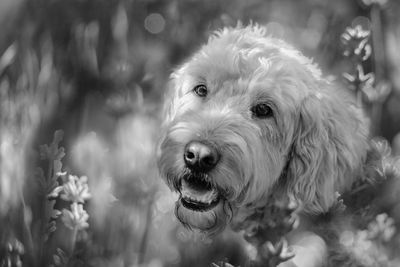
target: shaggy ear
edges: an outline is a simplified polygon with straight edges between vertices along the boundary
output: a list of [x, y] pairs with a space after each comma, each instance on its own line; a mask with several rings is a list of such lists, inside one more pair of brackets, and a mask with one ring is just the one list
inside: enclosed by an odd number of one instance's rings
[[349, 188], [356, 177], [366, 156], [368, 127], [360, 109], [356, 108], [352, 103], [347, 102], [351, 97], [345, 95], [335, 88], [330, 88], [314, 94], [307, 96], [300, 105], [295, 135], [293, 140], [292, 155], [287, 170], [286, 185], [289, 193], [301, 202], [305, 212], [314, 214], [327, 212], [336, 200], [336, 192], [340, 193]]

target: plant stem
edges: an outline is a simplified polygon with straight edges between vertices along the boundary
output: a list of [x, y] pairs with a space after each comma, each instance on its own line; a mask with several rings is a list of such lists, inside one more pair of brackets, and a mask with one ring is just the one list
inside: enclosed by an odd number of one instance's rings
[[41, 195], [42, 201], [42, 214], [40, 232], [40, 240], [39, 249], [40, 261], [38, 261], [42, 263], [45, 262], [44, 255], [44, 248], [46, 240], [45, 239], [46, 229], [48, 222], [47, 214], [49, 214], [48, 208], [47, 189], [47, 185], [51, 183], [50, 182], [52, 178], [53, 170], [53, 159], [49, 157], [48, 162], [48, 166], [46, 179], [45, 184], [45, 188], [43, 188], [44, 195], [42, 197]]
[[78, 229], [79, 228], [75, 227], [74, 228], [72, 231], [71, 241], [70, 248], [70, 260], [73, 256], [73, 254], [75, 249], [76, 241], [77, 237]]
[[139, 249], [138, 264], [140, 265], [144, 263], [144, 260], [147, 247], [148, 240], [148, 236], [150, 231], [150, 227], [152, 218], [152, 208], [154, 200], [155, 194], [155, 192], [153, 192], [150, 198], [147, 208], [146, 220], [146, 224], [142, 239], [140, 245]]
[[[373, 63], [373, 67], [375, 75], [376, 81], [384, 80], [384, 65], [385, 59], [383, 38], [382, 29], [381, 11], [379, 4], [372, 4], [370, 13], [372, 32], [372, 42], [374, 59]], [[382, 112], [382, 105], [383, 103], [379, 101], [373, 104], [371, 108], [371, 121], [372, 119], [371, 128], [371, 133], [374, 135], [380, 135], [380, 129], [379, 124], [381, 120]]]
[[22, 207], [23, 224], [25, 236], [27, 238], [28, 254], [32, 261], [34, 260], [33, 253], [34, 253], [33, 248], [34, 250], [33, 244], [33, 240], [31, 230], [28, 222], [26, 217], [27, 209], [26, 205], [22, 191], [20, 191], [20, 195]]
[[356, 101], [358, 106], [362, 108], [364, 108], [364, 105], [362, 97], [362, 83], [359, 79], [360, 76], [364, 75], [364, 69], [362, 63], [363, 62], [357, 62], [356, 65], [356, 79], [354, 82], [355, 89], [356, 93]]
[[72, 233], [70, 243], [69, 253], [69, 257], [68, 257], [66, 266], [74, 266], [70, 263], [74, 262], [72, 261], [74, 254], [75, 248], [77, 237], [78, 231], [78, 227], [77, 229], [76, 225], [72, 231]]
[[373, 4], [371, 8], [370, 17], [371, 17], [372, 39], [373, 50], [374, 60], [373, 68], [375, 75], [378, 80], [382, 79], [384, 75], [384, 57], [385, 59], [384, 50], [383, 39], [382, 28], [381, 13], [379, 5]]

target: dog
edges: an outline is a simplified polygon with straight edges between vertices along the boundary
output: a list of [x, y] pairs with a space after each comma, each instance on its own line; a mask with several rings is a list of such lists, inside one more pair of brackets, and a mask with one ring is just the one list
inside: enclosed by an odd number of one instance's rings
[[[180, 222], [186, 226], [213, 235], [220, 232], [228, 225], [237, 230], [246, 230], [254, 219], [253, 215], [269, 205], [272, 196], [296, 202], [300, 225], [297, 229], [288, 234], [289, 245], [294, 248], [295, 256], [278, 266], [323, 266], [328, 252], [327, 243], [312, 230], [310, 218], [327, 213], [337, 202], [337, 195], [348, 190], [364, 171], [364, 163], [367, 157], [369, 144], [369, 121], [349, 91], [327, 80], [317, 65], [289, 44], [267, 35], [265, 27], [253, 24], [248, 26], [239, 26], [216, 31], [196, 53], [172, 73], [169, 93], [167, 97], [161, 136], [157, 154], [158, 167], [161, 175], [171, 190], [180, 193], [174, 211]], [[302, 255], [310, 255], [306, 261]]]

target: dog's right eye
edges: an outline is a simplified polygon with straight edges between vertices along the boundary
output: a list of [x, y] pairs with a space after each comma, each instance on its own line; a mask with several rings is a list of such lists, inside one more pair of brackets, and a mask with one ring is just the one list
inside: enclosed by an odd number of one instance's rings
[[200, 97], [206, 97], [208, 92], [207, 87], [204, 85], [203, 84], [195, 86], [193, 90], [197, 96], [198, 95]]
[[254, 116], [255, 116], [258, 118], [267, 118], [273, 116], [273, 112], [271, 108], [268, 104], [264, 103], [260, 103], [260, 104], [255, 105], [251, 110]]

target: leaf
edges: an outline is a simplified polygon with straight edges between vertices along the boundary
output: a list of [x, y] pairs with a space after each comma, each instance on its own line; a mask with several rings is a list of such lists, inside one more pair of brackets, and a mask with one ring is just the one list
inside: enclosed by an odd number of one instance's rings
[[38, 167], [38, 169], [37, 167], [34, 173], [34, 177], [39, 181], [45, 181], [45, 177], [44, 172], [42, 168]]
[[55, 221], [51, 221], [47, 224], [46, 229], [44, 235], [44, 241], [47, 242], [49, 240], [50, 234], [54, 232], [56, 229], [56, 223]]
[[3, 54], [0, 59], [0, 75], [2, 74], [4, 70], [14, 62], [17, 52], [17, 45], [18, 44], [14, 43], [7, 48]]
[[53, 209], [51, 217], [53, 219], [57, 219], [62, 213], [62, 212], [56, 209]]
[[268, 241], [260, 248], [260, 252], [259, 252], [261, 256], [268, 264], [267, 266], [275, 266], [281, 263], [289, 260], [295, 256], [295, 254], [292, 248], [288, 246], [286, 239], [282, 238], [281, 237], [280, 241], [275, 244], [273, 244], [269, 241]]
[[62, 249], [58, 248], [57, 247], [56, 252], [53, 256], [53, 261], [55, 266], [66, 266], [68, 263], [68, 257], [67, 255]]
[[382, 157], [386, 157], [390, 156], [391, 152], [391, 148], [387, 140], [382, 138], [374, 138], [371, 143], [373, 143], [372, 144], [382, 156]]
[[54, 134], [54, 138], [53, 143], [54, 144], [58, 145], [63, 139], [64, 135], [64, 132], [61, 130], [56, 130]]
[[40, 158], [41, 160], [45, 160], [49, 158], [49, 146], [46, 144], [42, 145], [40, 145], [39, 148], [39, 152]]
[[52, 193], [49, 193], [47, 197], [50, 198], [56, 198], [58, 197], [60, 192], [63, 190], [63, 186], [58, 186], [54, 188], [51, 192]]

